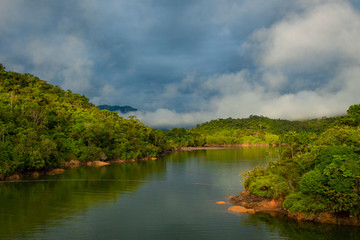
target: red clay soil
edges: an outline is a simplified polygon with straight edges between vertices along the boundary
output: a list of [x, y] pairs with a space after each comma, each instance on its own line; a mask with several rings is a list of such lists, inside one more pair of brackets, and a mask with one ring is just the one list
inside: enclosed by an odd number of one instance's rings
[[[278, 200], [262, 198], [251, 194], [249, 194], [247, 190], [244, 190], [240, 195], [234, 196], [230, 198], [231, 203], [241, 206], [248, 210], [252, 209], [254, 213], [258, 212], [273, 213], [283, 214], [287, 214], [287, 211], [282, 208], [282, 206], [283, 200]], [[236, 208], [232, 208], [231, 211], [238, 209]]]
[[251, 194], [245, 189], [240, 195], [234, 196], [230, 198], [230, 202], [238, 206], [229, 207], [228, 211], [231, 211], [243, 213], [253, 214], [257, 212], [268, 213], [273, 216], [279, 214], [285, 215], [293, 219], [300, 221], [310, 221], [324, 223], [332, 224], [345, 225], [360, 226], [360, 221], [359, 217], [339, 217], [334, 215], [327, 212], [315, 215], [307, 215], [303, 213], [290, 213], [282, 208], [283, 199], [278, 200], [262, 198]]

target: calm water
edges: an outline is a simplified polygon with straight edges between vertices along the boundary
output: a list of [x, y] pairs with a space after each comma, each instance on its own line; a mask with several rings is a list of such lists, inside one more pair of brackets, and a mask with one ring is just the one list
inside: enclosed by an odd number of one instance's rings
[[114, 165], [97, 168], [81, 168], [69, 170], [62, 175], [53, 177], [45, 177], [34, 180], [11, 183], [0, 183], [0, 239], [307, 239], [360, 239], [360, 228], [294, 222], [284, 217], [274, 217], [264, 214], [246, 215], [230, 213], [226, 209], [231, 205], [216, 205], [216, 201], [227, 200], [226, 196], [240, 193], [243, 189], [239, 175], [243, 170], [249, 170], [259, 164], [265, 165], [271, 159], [275, 159], [276, 151], [269, 148], [243, 148], [239, 149], [205, 150], [190, 152], [178, 152], [163, 157], [155, 161]]

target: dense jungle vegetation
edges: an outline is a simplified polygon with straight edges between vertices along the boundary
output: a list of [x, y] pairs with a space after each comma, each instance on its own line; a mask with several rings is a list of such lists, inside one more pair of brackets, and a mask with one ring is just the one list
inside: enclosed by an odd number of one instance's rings
[[293, 121], [277, 119], [272, 119], [262, 116], [253, 115], [248, 118], [238, 119], [234, 119], [230, 118], [214, 120], [200, 124], [193, 128], [187, 130], [183, 128], [175, 128], [171, 130], [166, 130], [165, 133], [168, 138], [175, 147], [192, 147], [199, 146], [246, 144], [252, 145], [261, 144], [278, 145], [290, 141], [294, 134], [300, 134], [304, 141], [308, 138], [311, 138], [322, 132], [334, 122], [337, 119], [334, 117], [299, 121]]
[[210, 145], [237, 144], [275, 144], [286, 143], [291, 134], [300, 133], [307, 137], [318, 134], [326, 129], [336, 118], [328, 118], [324, 117], [320, 119], [307, 120], [301, 121], [293, 121], [277, 119], [272, 119], [261, 116], [252, 115], [248, 118], [238, 119], [231, 119], [233, 118], [213, 120], [196, 126], [196, 128], [189, 130], [190, 133], [205, 136], [205, 142]]
[[116, 113], [105, 110], [101, 111], [84, 96], [63, 90], [59, 87], [51, 85], [30, 74], [22, 74], [14, 72], [7, 72], [4, 67], [0, 64], [0, 175], [6, 175], [18, 172], [41, 170], [54, 168], [60, 166], [64, 161], [74, 159], [85, 161], [93, 160], [122, 159], [154, 157], [163, 152], [173, 148], [162, 131], [149, 128], [135, 119], [126, 119], [119, 117]]
[[259, 166], [251, 171], [245, 173], [246, 177], [244, 184], [250, 193], [263, 197], [277, 199], [284, 198], [283, 207], [292, 213], [297, 213], [302, 212], [308, 215], [314, 215], [324, 212], [328, 212], [340, 217], [359, 216], [360, 210], [360, 196], [359, 192], [360, 184], [360, 105], [353, 105], [347, 110], [347, 115], [338, 117], [326, 130], [316, 135], [312, 135], [309, 137], [304, 137], [302, 133], [291, 132], [286, 134], [288, 137], [287, 146], [282, 153], [281, 159], [275, 162], [270, 162], [266, 168]]

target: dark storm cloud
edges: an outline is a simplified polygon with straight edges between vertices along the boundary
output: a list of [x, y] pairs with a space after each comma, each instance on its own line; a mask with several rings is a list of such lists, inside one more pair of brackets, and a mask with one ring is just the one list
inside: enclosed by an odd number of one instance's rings
[[[1, 43], [2, 61], [11, 69], [32, 72], [54, 83], [85, 93], [91, 98], [95, 97], [99, 103], [115, 104], [124, 101], [132, 102], [141, 107], [143, 103], [138, 102], [131, 96], [114, 97], [110, 102], [103, 102], [101, 94], [95, 90], [107, 83], [131, 93], [145, 90], [153, 94], [164, 88], [164, 84], [182, 80], [188, 74], [197, 73], [201, 75], [209, 75], [220, 72], [232, 71], [241, 69], [241, 59], [238, 54], [237, 49], [244, 39], [238, 36], [245, 37], [254, 27], [263, 26], [268, 19], [261, 20], [267, 15], [258, 10], [261, 15], [255, 23], [244, 22], [247, 16], [255, 15], [241, 8], [242, 4], [252, 10], [257, 9], [246, 1], [158, 1], [108, 1], [104, 4], [100, 1], [26, 1], [14, 0], [12, 1], [2, 1], [2, 28]], [[75, 38], [84, 50], [73, 56], [63, 56], [62, 61], [75, 57], [89, 62], [81, 68], [90, 68], [91, 76], [85, 89], [64, 83], [61, 72], [65, 68], [70, 68], [67, 64], [54, 59], [61, 49], [56, 50], [58, 45], [66, 42], [68, 37]], [[241, 16], [233, 12], [229, 16], [227, 12], [235, 8], [242, 9]], [[39, 53], [44, 56], [35, 56], [36, 47], [40, 48]], [[273, 1], [275, 5], [285, 1]], [[153, 108], [159, 107], [154, 103]]]
[[[85, 94], [96, 104], [124, 104], [155, 113], [159, 116], [169, 114], [168, 120], [174, 123], [192, 123], [218, 117], [243, 116], [250, 114], [261, 114], [277, 117], [298, 117], [310, 112], [306, 110], [294, 115], [291, 109], [298, 108], [298, 104], [311, 107], [319, 103], [322, 107], [313, 110], [311, 115], [334, 114], [359, 99], [347, 92], [351, 84], [356, 90], [357, 65], [358, 38], [359, 1], [321, 0], [272, 0], [187, 0], [180, 1], [158, 0], [86, 0], [51, 1], [47, 0], [1, 0], [0, 5], [0, 61], [10, 70], [32, 73], [54, 84]], [[320, 104], [326, 97], [335, 96], [338, 104], [332, 106]], [[149, 116], [155, 120], [154, 116], [143, 114], [144, 121]], [[266, 103], [276, 105], [274, 109]], [[181, 117], [175, 112], [182, 112]]]

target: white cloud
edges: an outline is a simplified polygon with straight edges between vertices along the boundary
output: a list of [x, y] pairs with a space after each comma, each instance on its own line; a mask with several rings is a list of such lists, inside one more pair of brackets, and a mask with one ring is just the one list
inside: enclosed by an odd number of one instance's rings
[[49, 39], [36, 39], [31, 41], [25, 51], [31, 59], [35, 66], [34, 72], [38, 72], [41, 78], [50, 80], [55, 79], [60, 79], [59, 85], [64, 89], [70, 89], [75, 92], [79, 92], [83, 93], [92, 89], [93, 87], [91, 83], [93, 62], [89, 59], [89, 50], [83, 40], [74, 36], [68, 35], [55, 40]]
[[118, 113], [125, 118], [133, 115], [142, 122], [149, 126], [157, 128], [171, 128], [179, 126], [182, 127], [193, 127], [195, 124], [204, 122], [215, 118], [214, 114], [210, 112], [202, 112], [180, 113], [167, 109], [158, 109], [157, 111], [151, 112], [138, 111], [125, 114]]
[[274, 25], [268, 29], [260, 31], [255, 34], [255, 39], [260, 43], [261, 53], [258, 55], [260, 64], [268, 68], [278, 68], [284, 70], [290, 68], [295, 71], [313, 71], [319, 68], [326, 68], [333, 60], [349, 62], [357, 65], [360, 61], [360, 41], [356, 41], [360, 38], [360, 17], [358, 13], [353, 10], [349, 4], [344, 1], [340, 2], [336, 1], [328, 1], [325, 3], [314, 7], [300, 14], [291, 14], [284, 20]]
[[[257, 62], [255, 70], [243, 70], [239, 72], [215, 75], [207, 78], [190, 76], [179, 83], [173, 83], [166, 88], [170, 92], [163, 94], [168, 96], [181, 94], [181, 90], [196, 83], [196, 89], [193, 90], [192, 95], [205, 95], [214, 91], [214, 96], [208, 96], [209, 100], [201, 107], [207, 111], [195, 113], [180, 114], [166, 109], [161, 109], [152, 113], [140, 113], [139, 118], [151, 126], [172, 125], [190, 125], [216, 118], [239, 117], [247, 117], [253, 114], [262, 115], [274, 118], [301, 119], [337, 115], [345, 112], [350, 105], [360, 103], [360, 16], [347, 1], [318, 1], [298, 0], [298, 8], [268, 28], [257, 30], [247, 44], [243, 46], [252, 51]], [[290, 92], [285, 92], [289, 87], [294, 86]], [[317, 77], [318, 75], [327, 77]]]
[[110, 106], [113, 102], [114, 101], [114, 97], [118, 96], [122, 97], [123, 96], [123, 92], [122, 89], [118, 89], [113, 86], [114, 85], [109, 84], [105, 84], [105, 85], [99, 92], [99, 96], [93, 97], [95, 98], [90, 99], [93, 104], [98, 105], [109, 104]]

